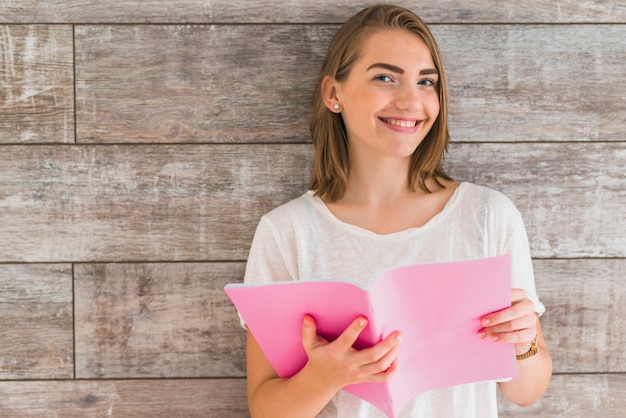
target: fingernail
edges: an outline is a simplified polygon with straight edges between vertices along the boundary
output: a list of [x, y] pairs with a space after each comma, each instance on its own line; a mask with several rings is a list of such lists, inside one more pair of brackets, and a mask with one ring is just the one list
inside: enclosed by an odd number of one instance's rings
[[491, 322], [489, 318], [485, 318], [482, 323], [484, 324], [482, 325], [486, 325], [485, 326], [490, 324], [490, 322]]
[[397, 334], [395, 337], [396, 342], [399, 344], [401, 343], [403, 338], [401, 334]]
[[478, 335], [481, 339], [486, 337], [486, 332], [484, 331], [480, 331], [478, 334]]
[[364, 327], [366, 325], [366, 321], [364, 319], [360, 319], [358, 322], [358, 325], [362, 327]]
[[500, 338], [496, 335], [492, 335], [491, 337], [492, 341], [498, 341], [499, 339]]

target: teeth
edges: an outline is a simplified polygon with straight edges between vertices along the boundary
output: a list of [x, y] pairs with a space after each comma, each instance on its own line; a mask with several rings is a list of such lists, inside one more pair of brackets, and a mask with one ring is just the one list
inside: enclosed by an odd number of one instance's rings
[[390, 119], [385, 119], [386, 122], [391, 125], [404, 128], [411, 128], [416, 126], [417, 122], [415, 121], [398, 120]]

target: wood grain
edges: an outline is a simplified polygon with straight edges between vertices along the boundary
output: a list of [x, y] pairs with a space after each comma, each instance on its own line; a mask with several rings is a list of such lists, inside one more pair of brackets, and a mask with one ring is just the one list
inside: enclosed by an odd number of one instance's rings
[[330, 32], [327, 27], [259, 26], [79, 26], [76, 30], [77, 137], [80, 143], [125, 142], [219, 142], [304, 142], [307, 137], [308, 105], [312, 96], [314, 75], [321, 61]]
[[215, 146], [115, 146], [39, 147], [15, 146], [0, 154], [0, 209], [3, 215], [0, 224], [0, 241], [10, 240], [11, 246], [0, 246], [0, 260], [16, 260], [23, 262], [51, 260], [94, 261], [165, 261], [244, 260], [258, 220], [269, 208], [302, 193], [308, 177], [308, 146]]
[[[313, 87], [326, 47], [336, 26], [255, 26], [80, 26], [76, 28], [77, 126], [78, 141], [88, 143], [119, 142], [308, 142], [308, 118]], [[623, 79], [626, 66], [626, 25], [533, 26], [477, 25], [443, 25], [432, 28], [443, 52], [450, 81], [450, 127], [453, 140], [465, 142], [574, 141], [623, 141], [626, 122], [626, 86]]]
[[73, 35], [71, 26], [33, 25], [2, 25], [0, 31], [0, 143], [74, 143], [74, 94], [73, 65]]
[[626, 373], [626, 355], [623, 348], [626, 344], [626, 287], [624, 283], [624, 273], [626, 269], [626, 259], [581, 259], [577, 260], [535, 260], [535, 270], [538, 293], [548, 309], [542, 319], [542, 325], [548, 347], [552, 355], [555, 371], [561, 373]]
[[[260, 215], [305, 191], [312, 155], [308, 130], [309, 102], [325, 48], [340, 23], [372, 1], [186, 0], [109, 0], [3, 0], [0, 9], [0, 372], [0, 417], [247, 417], [243, 336], [236, 312], [221, 289], [225, 283], [242, 279], [248, 249]], [[548, 309], [541, 321], [556, 371], [546, 395], [535, 405], [522, 409], [500, 398], [501, 417], [622, 417], [626, 407], [625, 310], [626, 208], [626, 3], [622, 0], [439, 1], [423, 6], [407, 0], [398, 0], [428, 22], [443, 52], [450, 84], [450, 125], [453, 143], [446, 164], [455, 179], [491, 186], [509, 196], [522, 212], [529, 234], [539, 294]]]
[[[12, 246], [0, 246], [0, 260], [19, 262], [51, 262], [71, 260], [79, 262], [138, 261], [223, 261], [245, 259], [259, 217], [279, 204], [299, 195], [306, 189], [312, 153], [309, 145], [136, 145], [60, 147], [44, 146], [11, 146], [0, 154], [0, 208], [4, 216], [0, 228], [0, 241], [11, 240]], [[518, 143], [514, 144], [457, 144], [452, 147], [447, 164], [451, 174], [460, 180], [491, 186], [507, 194], [520, 209], [526, 221], [533, 257], [624, 257], [626, 253], [626, 223], [622, 213], [626, 203], [625, 177], [626, 153], [623, 143], [593, 143], [547, 144]]]
[[[16, 265], [0, 264], [0, 271], [0, 356], [0, 380], [11, 379], [60, 379], [73, 377], [73, 327], [72, 304], [72, 270], [69, 264]], [[5, 243], [10, 241], [0, 240]]]
[[530, 407], [522, 408], [512, 404], [504, 399], [502, 395], [498, 393], [499, 403], [499, 416], [504, 418], [511, 417], [526, 417], [530, 418], [543, 417], [591, 417], [622, 418], [626, 407], [626, 374], [592, 374], [570, 375], [554, 375], [547, 391], [543, 398]]
[[448, 162], [449, 172], [458, 180], [467, 180], [492, 187], [508, 195], [521, 211], [526, 224], [533, 256], [541, 258], [622, 257], [626, 254], [626, 219], [623, 214], [626, 203], [626, 143], [540, 143], [534, 144], [516, 143], [512, 144], [456, 144], [451, 147]]
[[[243, 334], [236, 311], [222, 290], [226, 283], [242, 281], [245, 267], [243, 263], [80, 264], [75, 267], [76, 352], [77, 376], [82, 378], [165, 377], [239, 377], [245, 375]], [[621, 347], [625, 346], [626, 290], [622, 282], [626, 259], [575, 259], [571, 260], [534, 260], [538, 294], [548, 309], [541, 321], [553, 359], [555, 373], [626, 373], [626, 358]]]
[[244, 357], [245, 331], [241, 326], [236, 311], [223, 290], [226, 283], [243, 281], [243, 263], [178, 263], [174, 264], [113, 264], [75, 265], [76, 377], [81, 378], [208, 377], [245, 377], [245, 362]]
[[[170, 23], [271, 23], [279, 22], [330, 23], [342, 22], [372, 1], [345, 0], [340, 3], [325, 0], [314, 2], [303, 0], [286, 2], [279, 0], [244, 1], [220, 0], [178, 0], [174, 2], [165, 2], [158, 0], [117, 0], [104, 3], [94, 0], [53, 0], [43, 3], [33, 0], [4, 0], [0, 22], [11, 23]], [[474, 1], [470, 4], [451, 0], [445, 0], [429, 3], [427, 7], [421, 7], [413, 1], [398, 0], [394, 3], [414, 9], [426, 22], [474, 23], [478, 22], [523, 23], [529, 22], [564, 23], [596, 22], [609, 23], [622, 23], [626, 21], [626, 6], [619, 0], [591, 0], [583, 2], [575, 0], [563, 0], [556, 2], [545, 0], [532, 0], [525, 2], [502, 2], [495, 0]]]
[[71, 418], [134, 417], [168, 418], [177, 417], [196, 418], [217, 417], [248, 418], [245, 379], [181, 379], [169, 380], [97, 380], [0, 382], [0, 409], [3, 417]]
[[432, 29], [443, 53], [449, 81], [451, 137], [456, 141], [473, 142], [506, 141], [515, 142], [542, 141], [624, 141], [626, 130], [626, 86], [624, 75], [626, 71], [626, 25], [574, 25], [566, 26], [544, 25], [523, 26], [497, 25], [473, 25], [469, 26], [438, 26]]
[[[9, 416], [48, 418], [62, 417], [72, 418], [148, 416], [156, 418], [183, 417], [248, 417], [244, 379], [187, 379], [161, 380], [45, 381], [0, 382], [0, 408]], [[554, 375], [544, 398], [534, 405], [526, 408], [521, 408], [511, 404], [499, 395], [499, 412], [501, 417], [575, 417], [596, 416], [600, 410], [605, 418], [621, 418], [626, 404], [626, 399], [622, 396], [626, 389], [626, 379], [625, 375], [607, 374], [570, 375]]]

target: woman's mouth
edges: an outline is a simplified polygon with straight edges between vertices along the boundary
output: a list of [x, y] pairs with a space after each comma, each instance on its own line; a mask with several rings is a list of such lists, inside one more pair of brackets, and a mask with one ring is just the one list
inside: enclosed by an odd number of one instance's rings
[[383, 122], [392, 126], [398, 127], [401, 128], [412, 128], [416, 127], [419, 123], [421, 121], [410, 119], [411, 120], [403, 119], [381, 118], [378, 118]]

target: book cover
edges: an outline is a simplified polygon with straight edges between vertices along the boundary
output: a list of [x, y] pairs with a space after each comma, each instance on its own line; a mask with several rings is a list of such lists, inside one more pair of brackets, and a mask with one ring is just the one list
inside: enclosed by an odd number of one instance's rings
[[397, 329], [404, 334], [399, 353], [399, 369], [388, 383], [363, 383], [346, 386], [345, 390], [374, 405], [390, 417], [397, 417], [408, 402], [421, 393], [438, 388], [468, 383], [511, 378], [517, 374], [513, 344], [496, 343], [478, 338], [481, 316], [511, 306], [511, 276], [510, 255], [468, 261], [404, 265], [386, 270], [371, 278], [365, 288], [354, 282], [342, 280], [303, 280], [257, 284], [229, 284], [224, 289], [280, 377], [291, 377], [306, 364], [307, 357], [301, 341], [301, 328], [304, 315], [309, 314], [315, 319], [319, 334], [332, 341], [357, 317], [362, 315], [368, 318], [368, 324], [355, 343], [355, 348], [369, 348]]

